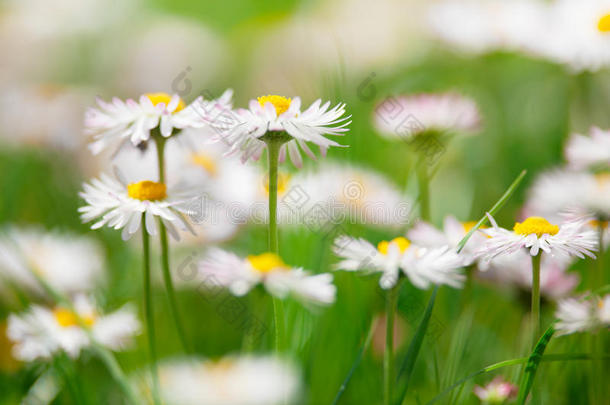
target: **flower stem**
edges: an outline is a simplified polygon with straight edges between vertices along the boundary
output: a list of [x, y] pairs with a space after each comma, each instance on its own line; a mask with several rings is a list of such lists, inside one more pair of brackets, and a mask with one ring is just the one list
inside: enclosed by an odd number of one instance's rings
[[386, 297], [386, 337], [384, 357], [384, 405], [391, 405], [392, 401], [394, 358], [394, 354], [393, 350], [394, 346], [394, 320], [397, 302], [398, 298], [399, 284], [397, 284], [388, 291]]
[[170, 311], [172, 317], [182, 345], [185, 352], [190, 353], [190, 349], [183, 324], [177, 304], [173, 282], [170, 270], [169, 257], [169, 247], [166, 228], [162, 220], [159, 218], [160, 230], [160, 238], [162, 262], [162, 266], [164, 281], [169, 299]]
[[[151, 293], [151, 280], [150, 257], [150, 238], [144, 226], [142, 230], [143, 254], [143, 270], [144, 292], [144, 297], [147, 337], [148, 335], [150, 363], [150, 368], [153, 384], [153, 398], [155, 404], [160, 404], [159, 395], [157, 361], [155, 339], [154, 314]], [[143, 213], [142, 223], [145, 221], [145, 213]]]
[[541, 259], [542, 253], [538, 253], [536, 256], [532, 256], [532, 284], [531, 307], [532, 329], [532, 342], [534, 348], [540, 336], [541, 325], [540, 314], [540, 275]]
[[420, 215], [421, 219], [428, 222], [430, 221], [430, 196], [429, 183], [428, 168], [426, 164], [426, 159], [422, 156], [419, 160], [417, 164], [416, 171], [417, 176], [419, 193]]
[[[279, 155], [281, 146], [283, 142], [270, 137], [266, 141], [268, 152], [269, 180], [268, 179], [269, 200], [269, 230], [268, 237], [269, 251], [278, 254], [279, 252], [277, 222], [277, 200], [278, 178]], [[283, 349], [284, 333], [284, 317], [283, 304], [279, 298], [273, 297], [273, 303], [275, 330], [275, 346], [276, 352], [280, 353]]]

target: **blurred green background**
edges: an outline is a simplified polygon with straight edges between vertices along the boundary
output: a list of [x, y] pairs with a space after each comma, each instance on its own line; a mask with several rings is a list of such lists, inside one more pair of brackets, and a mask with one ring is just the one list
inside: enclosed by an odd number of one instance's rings
[[[32, 25], [17, 19], [13, 2], [1, 6], [3, 59], [0, 135], [0, 221], [4, 224], [40, 224], [49, 229], [68, 229], [101, 239], [106, 249], [110, 281], [98, 294], [105, 309], [113, 309], [128, 301], [141, 302], [140, 260], [137, 249], [121, 241], [119, 233], [106, 229], [94, 232], [80, 222], [76, 209], [82, 204], [77, 195], [83, 181], [97, 174], [104, 164], [90, 157], [81, 127], [83, 109], [94, 104], [94, 95], [132, 97], [148, 91], [171, 91], [177, 77], [186, 70], [187, 102], [205, 90], [217, 95], [227, 87], [235, 89], [235, 105], [245, 106], [248, 100], [262, 94], [300, 95], [306, 104], [319, 97], [345, 103], [354, 120], [344, 141], [350, 148], [330, 150], [328, 159], [347, 161], [382, 172], [397, 185], [412, 188], [411, 158], [407, 146], [390, 142], [376, 135], [370, 123], [376, 101], [393, 94], [455, 90], [475, 98], [483, 115], [483, 130], [474, 137], [452, 139], [441, 159], [432, 186], [432, 220], [439, 226], [444, 216], [451, 213], [463, 220], [479, 219], [523, 169], [529, 170], [524, 182], [497, 217], [500, 224], [513, 225], [534, 174], [562, 163], [562, 147], [569, 132], [586, 130], [592, 124], [609, 127], [610, 77], [605, 73], [571, 75], [561, 66], [506, 51], [471, 57], [453, 51], [425, 35], [419, 17], [426, 2], [369, 1], [265, 1], [231, 0], [220, 2], [185, 0], [155, 0], [147, 2], [109, 2], [92, 15], [52, 8], [42, 19], [51, 25], [26, 31]], [[441, 289], [434, 313], [435, 332], [425, 339], [406, 403], [425, 403], [449, 384], [481, 367], [525, 353], [529, 335], [526, 326], [527, 296], [515, 290], [475, 282], [470, 290]], [[286, 307], [291, 350], [301, 363], [306, 387], [301, 404], [330, 404], [355, 357], [371, 319], [383, 310], [383, 298], [377, 291], [377, 278], [337, 273], [338, 299], [332, 307], [312, 312], [291, 301]], [[179, 292], [179, 303], [185, 314], [188, 334], [200, 355], [215, 358], [241, 349], [241, 331], [218, 314], [217, 309], [197, 291], [185, 289]], [[587, 380], [579, 362], [544, 364], [536, 383], [545, 404], [587, 404]], [[330, 251], [330, 240], [302, 228], [281, 229], [280, 242], [285, 261], [319, 272], [328, 271], [336, 260]], [[343, 404], [381, 404], [381, 348], [374, 341], [341, 400]], [[14, 404], [26, 392], [37, 372], [37, 366], [13, 365], [5, 357], [0, 364], [0, 404]], [[408, 287], [401, 294], [400, 314], [403, 319], [397, 358], [401, 360], [431, 292]], [[112, 403], [113, 382], [95, 359], [84, 356], [77, 366], [92, 403]], [[155, 291], [161, 358], [180, 354], [179, 343], [171, 327], [164, 291]], [[249, 225], [224, 246], [242, 252], [265, 251], [266, 229]], [[138, 349], [117, 355], [128, 373], [144, 366], [146, 344], [144, 335], [138, 337]], [[585, 352], [588, 344], [584, 337], [573, 336], [552, 341], [548, 353]], [[262, 294], [254, 293], [242, 301], [271, 326], [270, 304]], [[473, 383], [484, 384], [492, 377], [476, 378], [442, 403], [479, 403], [472, 393]], [[345, 224], [347, 231], [374, 240], [396, 236], [392, 232]], [[497, 372], [515, 382], [519, 371], [517, 366]], [[580, 261], [575, 268], [585, 282], [589, 261]], [[72, 104], [47, 110], [66, 94]], [[70, 396], [60, 392], [55, 404], [71, 404]], [[555, 306], [545, 302], [544, 317], [550, 321]], [[268, 332], [258, 350], [271, 349], [271, 336]], [[177, 266], [187, 252], [174, 251], [173, 267]], [[0, 315], [3, 320], [13, 308], [2, 306]], [[39, 119], [42, 125], [24, 125]]]

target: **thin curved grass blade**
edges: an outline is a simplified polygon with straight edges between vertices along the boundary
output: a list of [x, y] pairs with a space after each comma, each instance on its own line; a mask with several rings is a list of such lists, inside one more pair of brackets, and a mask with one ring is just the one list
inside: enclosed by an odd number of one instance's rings
[[542, 336], [537, 343], [528, 359], [523, 376], [521, 381], [517, 403], [520, 405], [524, 404], [529, 393], [533, 385], [537, 370], [542, 359], [545, 350], [552, 337], [555, 332], [554, 325], [551, 325]]

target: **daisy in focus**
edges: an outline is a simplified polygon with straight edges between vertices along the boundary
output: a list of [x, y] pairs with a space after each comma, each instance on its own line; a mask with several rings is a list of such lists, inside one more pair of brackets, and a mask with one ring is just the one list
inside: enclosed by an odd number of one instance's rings
[[99, 179], [94, 179], [89, 183], [84, 183], [84, 190], [78, 194], [88, 204], [79, 208], [82, 221], [87, 222], [98, 219], [90, 228], [97, 229], [106, 226], [116, 229], [122, 229], [122, 239], [127, 240], [143, 226], [148, 234], [157, 235], [157, 229], [156, 218], [160, 219], [174, 239], [179, 240], [180, 236], [175, 227], [195, 233], [186, 216], [189, 214], [188, 203], [196, 196], [176, 189], [168, 189], [166, 184], [147, 180], [128, 184], [103, 173]]
[[500, 376], [496, 376], [493, 380], [483, 387], [476, 385], [473, 389], [474, 394], [480, 399], [482, 404], [491, 405], [500, 405], [516, 398], [518, 393], [518, 387], [505, 380]]
[[63, 351], [73, 358], [77, 358], [82, 350], [92, 344], [90, 335], [83, 328], [80, 323], [87, 327], [96, 343], [100, 344], [112, 350], [122, 350], [130, 344], [133, 336], [139, 333], [140, 325], [134, 312], [128, 307], [124, 307], [112, 313], [105, 315], [100, 314], [91, 301], [83, 295], [77, 295], [74, 301], [74, 311], [60, 306], [51, 309], [36, 305], [26, 312], [18, 315], [10, 315], [8, 321], [7, 335], [14, 343], [13, 353], [16, 358], [23, 361], [31, 361], [39, 359], [48, 359], [58, 352]]
[[97, 99], [98, 108], [89, 108], [85, 115], [85, 134], [92, 137], [93, 141], [89, 147], [95, 155], [108, 148], [117, 149], [129, 140], [135, 147], [149, 140], [153, 129], [157, 129], [161, 135], [166, 138], [174, 134], [174, 130], [181, 130], [187, 128], [199, 128], [206, 125], [225, 110], [230, 110], [231, 106], [232, 90], [227, 90], [218, 100], [204, 100], [201, 96], [188, 106], [177, 94], [171, 95], [164, 93], [149, 93], [142, 95], [138, 101], [131, 99], [125, 101], [115, 98], [109, 103]]
[[[429, 223], [422, 221], [417, 222], [408, 232], [407, 236], [411, 241], [419, 246], [431, 248], [436, 247], [449, 246], [456, 249], [459, 243], [476, 224], [474, 221], [461, 222], [452, 216], [446, 216], [443, 225], [443, 229], [439, 230]], [[475, 250], [485, 241], [485, 235], [475, 231], [471, 236], [462, 250], [460, 254], [464, 261], [463, 266], [470, 266], [475, 260]]]
[[587, 299], [569, 298], [560, 301], [555, 315], [558, 320], [555, 327], [559, 334], [563, 335], [580, 332], [592, 331], [610, 327], [610, 294], [603, 297], [593, 296]]
[[[580, 170], [598, 166], [606, 168], [610, 168], [610, 131], [601, 129], [594, 126], [589, 132], [589, 136], [578, 134], [573, 134], [569, 139], [565, 149], [565, 157], [570, 167], [576, 170]], [[609, 15], [609, 23], [610, 25], [610, 13]]]
[[21, 228], [11, 227], [0, 232], [0, 277], [3, 281], [0, 291], [9, 288], [9, 282], [26, 291], [41, 295], [45, 295], [44, 290], [32, 272], [43, 278], [55, 289], [63, 293], [73, 294], [92, 290], [97, 284], [103, 280], [104, 258], [102, 248], [96, 240], [87, 237], [65, 232], [48, 232], [38, 228]]
[[374, 125], [380, 135], [389, 139], [400, 139], [404, 140], [422, 134], [456, 132], [467, 134], [471, 134], [479, 128], [480, 122], [480, 115], [476, 103], [471, 99], [455, 93], [443, 93], [441, 94], [420, 94], [408, 96], [389, 97], [379, 103], [374, 110]]
[[477, 252], [477, 256], [487, 261], [504, 254], [513, 254], [523, 249], [528, 249], [531, 256], [536, 256], [542, 251], [550, 255], [573, 256], [583, 258], [585, 256], [596, 258], [593, 252], [597, 250], [597, 234], [586, 227], [587, 220], [579, 219], [566, 222], [560, 225], [552, 224], [542, 217], [530, 217], [520, 223], [515, 223], [512, 231], [499, 227], [492, 216], [487, 215], [493, 227], [481, 231], [489, 237]]
[[198, 274], [203, 281], [214, 286], [220, 285], [228, 288], [231, 293], [237, 296], [243, 296], [260, 283], [272, 295], [282, 299], [290, 295], [303, 302], [324, 305], [332, 304], [335, 300], [336, 288], [332, 282], [333, 276], [327, 273], [313, 275], [301, 268], [293, 268], [284, 263], [282, 259], [276, 254], [267, 252], [257, 255], [250, 255], [243, 259], [232, 253], [217, 249], [212, 249], [198, 265]]
[[292, 404], [300, 390], [300, 377], [298, 372], [292, 364], [274, 357], [252, 356], [242, 356], [240, 357], [226, 357], [216, 361], [191, 358], [169, 361], [160, 366], [160, 383], [161, 396], [168, 405], [268, 405]]
[[464, 277], [460, 270], [463, 260], [456, 252], [447, 246], [435, 248], [428, 248], [414, 245], [407, 239], [403, 237], [397, 237], [390, 241], [381, 241], [376, 247], [364, 239], [341, 236], [334, 241], [333, 252], [342, 259], [336, 266], [337, 270], [376, 272], [382, 273], [379, 284], [384, 289], [390, 289], [396, 285], [401, 275], [405, 275], [414, 286], [421, 289], [426, 289], [432, 284], [438, 285], [445, 284], [457, 288], [461, 287]]
[[267, 142], [278, 142], [282, 144], [279, 153], [279, 162], [283, 162], [288, 154], [294, 166], [301, 168], [303, 163], [301, 151], [315, 160], [315, 156], [307, 143], [311, 143], [319, 147], [320, 153], [324, 156], [331, 146], [344, 146], [325, 136], [340, 136], [347, 132], [351, 116], [345, 116], [345, 104], [341, 103], [331, 108], [330, 102], [323, 103], [319, 98], [305, 110], [301, 112], [301, 100], [298, 96], [292, 99], [276, 95], [266, 95], [250, 101], [248, 109], [238, 109], [233, 113], [234, 122], [226, 127], [218, 126], [224, 132], [217, 138], [222, 142], [226, 143], [231, 146], [231, 153], [240, 154], [243, 162], [251, 158], [257, 161], [262, 154]]

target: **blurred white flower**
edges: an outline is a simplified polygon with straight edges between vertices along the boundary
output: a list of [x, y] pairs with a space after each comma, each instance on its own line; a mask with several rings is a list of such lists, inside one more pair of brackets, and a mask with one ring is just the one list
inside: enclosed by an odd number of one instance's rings
[[94, 179], [83, 185], [84, 190], [78, 194], [88, 204], [79, 208], [82, 221], [86, 223], [99, 218], [90, 228], [97, 229], [105, 225], [115, 229], [122, 229], [122, 239], [127, 240], [140, 229], [141, 223], [144, 219], [146, 232], [151, 235], [156, 235], [157, 231], [156, 217], [161, 219], [165, 225], [170, 235], [177, 240], [181, 239], [174, 224], [182, 229], [195, 233], [186, 216], [190, 213], [190, 204], [194, 197], [192, 192], [185, 192], [178, 189], [168, 190], [165, 184], [147, 180], [128, 184], [121, 179], [117, 180], [103, 173], [99, 179]]
[[503, 377], [497, 375], [493, 380], [483, 387], [476, 385], [473, 389], [474, 394], [480, 399], [483, 404], [490, 405], [501, 405], [512, 399], [516, 398], [518, 393], [518, 387], [510, 382], [505, 381]]
[[472, 0], [464, 1], [451, 0], [434, 3], [429, 7], [428, 20], [431, 31], [441, 39], [451, 45], [468, 52], [481, 53], [501, 49], [510, 49], [515, 50], [522, 49], [523, 44], [535, 38], [546, 15], [546, 6], [542, 1], [526, 0], [498, 1], [494, 0]]
[[[432, 225], [424, 221], [419, 221], [408, 231], [407, 236], [410, 240], [419, 246], [428, 247], [436, 247], [449, 246], [456, 249], [459, 243], [476, 224], [474, 221], [461, 222], [452, 216], [446, 216], [443, 225], [443, 229], [439, 230]], [[485, 235], [479, 232], [474, 232], [468, 240], [460, 254], [464, 261], [462, 265], [466, 266], [471, 265], [475, 260], [475, 252], [485, 240]]]
[[0, 289], [10, 288], [10, 283], [21, 289], [43, 295], [44, 290], [32, 272], [36, 273], [58, 291], [69, 294], [80, 292], [90, 291], [103, 279], [104, 257], [100, 244], [95, 240], [87, 237], [65, 232], [48, 232], [38, 228], [22, 228], [10, 227], [0, 232], [0, 279], [4, 280]]
[[559, 334], [563, 335], [578, 332], [592, 331], [601, 328], [606, 328], [610, 327], [610, 294], [602, 297], [593, 296], [585, 299], [581, 298], [568, 298], [560, 301], [555, 315], [559, 319], [555, 327]]
[[489, 236], [477, 252], [476, 256], [484, 260], [489, 261], [499, 255], [514, 254], [526, 248], [532, 256], [536, 256], [541, 250], [548, 254], [555, 256], [576, 256], [583, 259], [585, 255], [595, 258], [594, 252], [597, 248], [597, 234], [586, 227], [587, 220], [578, 219], [566, 222], [560, 226], [552, 224], [542, 217], [529, 217], [521, 223], [517, 222], [512, 231], [499, 227], [493, 218], [488, 214], [492, 227], [480, 231]]
[[82, 295], [77, 295], [74, 301], [75, 312], [69, 309], [59, 306], [52, 309], [34, 305], [27, 312], [17, 315], [13, 314], [9, 316], [7, 334], [14, 343], [13, 353], [16, 358], [25, 361], [32, 361], [38, 359], [48, 359], [58, 352], [63, 351], [73, 358], [77, 358], [82, 350], [92, 343], [89, 335], [79, 323], [79, 318], [90, 331], [96, 342], [112, 350], [121, 350], [130, 344], [133, 336], [139, 333], [140, 325], [134, 312], [128, 307], [124, 307], [107, 315], [100, 314], [89, 299]]
[[158, 127], [160, 134], [165, 138], [169, 137], [174, 133], [174, 129], [199, 128], [209, 124], [209, 119], [216, 116], [218, 110], [231, 109], [232, 90], [228, 90], [216, 100], [205, 100], [200, 96], [188, 106], [177, 94], [171, 95], [164, 93], [148, 93], [141, 96], [138, 102], [132, 99], [124, 101], [115, 97], [109, 104], [98, 98], [97, 103], [99, 108], [89, 108], [85, 115], [85, 134], [94, 138], [89, 148], [96, 155], [106, 148], [116, 149], [129, 140], [135, 146], [150, 139], [152, 130]]
[[265, 135], [272, 137], [286, 137], [287, 141], [280, 149], [280, 162], [284, 161], [287, 153], [295, 167], [302, 167], [302, 161], [301, 150], [314, 160], [315, 156], [307, 144], [308, 141], [318, 146], [322, 155], [326, 154], [327, 149], [331, 146], [343, 146], [323, 135], [339, 136], [348, 130], [350, 116], [345, 116], [345, 104], [338, 104], [329, 110], [330, 102], [322, 103], [319, 98], [304, 111], [301, 111], [301, 100], [298, 96], [293, 99], [275, 95], [266, 95], [250, 101], [248, 109], [238, 109], [233, 114], [233, 121], [229, 125], [225, 122], [211, 123], [224, 132], [217, 139], [231, 145], [231, 153], [240, 154], [243, 162], [251, 158], [255, 160], [259, 159], [266, 145], [263, 139]]
[[335, 300], [336, 288], [332, 283], [333, 275], [326, 273], [313, 275], [301, 268], [292, 268], [285, 264], [279, 256], [269, 252], [256, 255], [250, 255], [243, 259], [232, 253], [217, 249], [212, 249], [198, 265], [198, 273], [205, 283], [214, 286], [223, 286], [228, 288], [232, 294], [239, 296], [245, 295], [258, 284], [262, 284], [269, 293], [282, 299], [290, 295], [305, 302], [325, 305], [332, 304]]
[[397, 237], [390, 241], [382, 241], [375, 247], [365, 239], [340, 236], [334, 241], [333, 252], [342, 259], [335, 267], [340, 270], [371, 272], [382, 272], [379, 283], [382, 289], [388, 289], [394, 287], [398, 281], [401, 269], [413, 285], [421, 289], [426, 289], [432, 284], [446, 284], [456, 288], [461, 287], [464, 277], [460, 270], [463, 260], [456, 252], [447, 246], [436, 248], [427, 248], [414, 245], [404, 237]]
[[216, 361], [191, 358], [169, 361], [160, 365], [159, 373], [161, 397], [169, 405], [276, 405], [293, 403], [300, 390], [300, 377], [298, 372], [291, 363], [274, 357], [252, 356], [242, 356], [240, 357], [226, 357]]
[[565, 156], [571, 168], [578, 170], [586, 169], [597, 165], [610, 168], [610, 131], [601, 129], [596, 127], [592, 127], [588, 136], [577, 134], [572, 134], [565, 148]]
[[[479, 263], [480, 277], [484, 280], [489, 280], [501, 286], [514, 285], [529, 291], [532, 285], [532, 266], [530, 255], [523, 251], [519, 251], [511, 255], [504, 255], [494, 258], [488, 263]], [[569, 259], [543, 255], [541, 259], [540, 286], [541, 295], [553, 300], [563, 297], [571, 293], [580, 282], [580, 278], [578, 274], [571, 274], [566, 271], [570, 263]]]
[[423, 94], [389, 97], [381, 101], [374, 110], [373, 123], [380, 135], [389, 139], [400, 139], [405, 140], [422, 133], [431, 132], [455, 132], [467, 134], [472, 133], [480, 126], [480, 116], [476, 103], [471, 99], [455, 93], [443, 93], [439, 94]]

